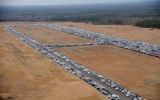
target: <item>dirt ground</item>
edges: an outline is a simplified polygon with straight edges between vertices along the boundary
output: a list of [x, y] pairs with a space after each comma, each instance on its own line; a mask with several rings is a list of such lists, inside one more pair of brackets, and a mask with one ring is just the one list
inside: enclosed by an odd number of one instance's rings
[[67, 22], [57, 22], [57, 24], [62, 25], [64, 25], [77, 28], [86, 30], [95, 32], [100, 33], [107, 34], [105, 35], [115, 36], [119, 37], [126, 38], [139, 41], [147, 42], [155, 44], [160, 44], [160, 29], [153, 29], [153, 30], [146, 28], [142, 28], [136, 27], [129, 25], [123, 25], [125, 26], [119, 25], [95, 25], [83, 23], [79, 23]]
[[78, 47], [74, 47], [56, 48], [57, 51], [67, 56], [85, 66], [114, 81], [132, 91], [147, 99], [148, 100], [158, 100], [160, 97], [160, 58], [155, 57], [132, 51], [112, 46], [102, 45], [93, 45], [95, 46]]
[[[58, 65], [49, 59], [44, 56], [40, 53], [9, 33], [4, 31], [1, 27], [0, 29], [0, 99], [3, 98], [8, 98], [4, 100], [108, 100], [108, 98], [103, 95], [93, 88], [75, 76], [69, 73]], [[22, 24], [18, 22], [16, 23], [0, 23], [0, 26], [5, 25], [18, 24]]]
[[51, 29], [43, 27], [24, 27], [22, 28], [13, 28], [15, 29], [34, 39], [42, 43], [47, 44], [65, 44], [80, 43], [85, 43], [94, 42], [91, 40], [83, 38], [73, 35], [65, 33]]

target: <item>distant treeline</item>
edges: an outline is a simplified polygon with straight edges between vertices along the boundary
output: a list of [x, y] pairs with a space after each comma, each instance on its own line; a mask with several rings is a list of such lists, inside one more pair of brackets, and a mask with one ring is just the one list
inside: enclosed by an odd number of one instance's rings
[[86, 23], [90, 22], [93, 24], [107, 24], [126, 25], [135, 25], [136, 22], [143, 20], [149, 20], [147, 19], [154, 20], [160, 20], [160, 1], [151, 0], [147, 2], [145, 1], [144, 1], [120, 3], [112, 3], [94, 4], [90, 4], [72, 5], [68, 5], [40, 6], [0, 6], [0, 22], [20, 21], [25, 22], [36, 22], [55, 21], [65, 21], [82, 22], [86, 22]]
[[136, 21], [135, 26], [147, 28], [156, 28], [160, 29], [160, 21], [158, 20], [144, 20], [142, 21], [137, 22]]
[[87, 22], [85, 23], [91, 22], [92, 24], [99, 25], [113, 24], [122, 25], [123, 23], [123, 21], [119, 19], [107, 19], [105, 20], [102, 18], [106, 16], [101, 16], [97, 15], [95, 16], [78, 16], [74, 17], [70, 16], [64, 17], [66, 16], [61, 17], [63, 16], [59, 17], [54, 17], [50, 18], [50, 21], [66, 21], [81, 22]]

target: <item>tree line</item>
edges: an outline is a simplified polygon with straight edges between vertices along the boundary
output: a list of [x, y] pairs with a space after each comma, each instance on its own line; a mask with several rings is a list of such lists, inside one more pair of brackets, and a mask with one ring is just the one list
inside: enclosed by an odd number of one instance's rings
[[153, 4], [144, 2], [140, 2], [138, 6], [137, 3], [125, 3], [103, 4], [93, 4], [73, 5], [67, 5], [47, 6], [0, 6], [0, 22], [17, 21], [26, 21], [35, 22], [54, 21], [69, 21], [80, 22], [84, 22], [89, 23], [87, 22], [92, 22], [92, 24], [107, 24], [126, 25], [134, 25], [137, 21], [149, 19], [153, 20], [160, 20], [159, 18], [160, 14], [159, 12], [160, 6], [160, 2], [155, 2], [154, 0]]
[[135, 26], [147, 28], [156, 28], [160, 29], [160, 21], [158, 20], [144, 20], [142, 21], [137, 22], [136, 21]]
[[67, 21], [82, 22], [87, 22], [85, 23], [91, 22], [93, 24], [98, 25], [102, 25], [113, 24], [122, 25], [123, 23], [124, 22], [120, 19], [106, 19], [108, 20], [104, 19], [105, 16], [96, 15], [94, 16], [75, 16], [77, 17], [71, 16], [65, 16], [53, 17], [48, 20], [53, 21]]

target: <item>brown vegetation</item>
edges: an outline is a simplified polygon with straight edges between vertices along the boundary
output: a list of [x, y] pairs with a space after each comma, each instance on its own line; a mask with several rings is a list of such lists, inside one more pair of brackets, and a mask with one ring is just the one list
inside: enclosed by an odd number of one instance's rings
[[132, 51], [124, 49], [111, 46], [95, 45], [94, 46], [82, 47], [78, 47], [66, 48], [68, 47], [62, 48], [56, 48], [57, 51], [67, 56], [85, 66], [114, 81], [132, 91], [140, 95], [148, 100], [158, 100], [160, 97], [160, 59], [156, 57], [150, 56]]
[[47, 44], [65, 44], [80, 43], [85, 43], [92, 42], [91, 40], [82, 38], [80, 37], [69, 34], [62, 32], [47, 28], [43, 27], [24, 27], [22, 28], [14, 28], [17, 30], [34, 39], [42, 43]]
[[[107, 98], [90, 86], [76, 77], [69, 73], [58, 65], [49, 59], [44, 56], [40, 53], [9, 33], [0, 28], [0, 98], [4, 98], [10, 100], [108, 100], [108, 98]], [[7, 25], [7, 23], [1, 23], [0, 26], [5, 25]], [[8, 23], [14, 25], [17, 23]]]
[[[4, 97], [13, 97], [18, 100], [22, 99], [26, 100], [30, 99], [32, 100], [41, 99], [48, 100], [52, 99], [57, 100], [89, 100], [93, 99], [98, 100], [102, 100], [107, 99], [88, 85], [72, 75], [55, 63], [43, 56], [35, 50], [30, 47], [13, 36], [1, 29], [0, 32], [0, 95]], [[150, 56], [140, 53], [112, 46], [105, 45], [94, 45], [94, 46], [62, 48], [56, 48], [57, 51], [65, 55], [70, 57], [74, 60], [99, 73], [114, 81], [123, 86], [149, 100], [158, 100], [160, 97], [160, 59], [156, 57]], [[152, 30], [130, 26], [101, 25], [95, 25], [80, 23], [64, 22], [66, 23], [58, 23], [56, 24], [66, 25], [72, 27], [79, 28], [91, 31], [98, 32], [109, 35], [121, 37], [135, 40], [148, 42], [158, 44], [160, 44], [160, 37], [159, 30], [157, 29]], [[30, 28], [15, 28], [19, 31], [27, 35], [40, 42], [48, 44], [59, 44], [76, 43], [80, 43], [93, 42], [90, 40], [84, 39], [76, 36], [67, 34], [62, 32], [55, 31], [51, 29], [39, 27], [34, 27]], [[1, 25], [30, 24], [33, 23], [23, 23], [18, 22], [14, 23], [1, 23]]]

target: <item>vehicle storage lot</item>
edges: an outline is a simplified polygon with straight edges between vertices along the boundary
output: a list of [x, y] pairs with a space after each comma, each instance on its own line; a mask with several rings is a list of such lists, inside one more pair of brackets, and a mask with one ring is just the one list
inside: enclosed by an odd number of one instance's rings
[[[40, 53], [23, 42], [14, 36], [0, 28], [0, 96], [3, 97], [8, 97], [13, 98], [16, 100], [52, 100], [50, 99], [58, 100], [108, 100], [108, 98], [107, 98], [97, 91], [92, 87], [88, 85], [84, 82], [69, 73], [64, 69], [63, 68], [44, 56]], [[0, 24], [0, 26], [3, 25], [5, 24]]]
[[121, 38], [126, 38], [139, 41], [147, 42], [155, 44], [160, 44], [160, 30], [158, 29], [150, 30], [147, 28], [140, 28], [128, 25], [123, 25], [125, 26], [120, 25], [116, 26], [117, 25], [96, 25], [81, 23], [65, 22], [59, 22], [55, 24], [63, 25], [76, 28], [82, 29], [94, 32], [101, 33], [112, 36], [123, 37]]
[[34, 39], [42, 43], [47, 44], [71, 44], [76, 43], [74, 44], [79, 43], [85, 43], [94, 42], [88, 39], [83, 38], [76, 36], [65, 33], [58, 31], [43, 27], [38, 26], [36, 27], [19, 27], [21, 28], [16, 27], [13, 29], [15, 29]]
[[[95, 90], [90, 89], [90, 86], [84, 86], [85, 83], [76, 78], [63, 69], [58, 65], [54, 63], [50, 60], [43, 56], [37, 56], [42, 54], [37, 52], [29, 46], [19, 40], [10, 34], [6, 33], [7, 34], [7, 38], [5, 36], [1, 37], [0, 43], [2, 44], [4, 40], [2, 39], [8, 39], [8, 34], [10, 38], [11, 36], [10, 41], [18, 40], [15, 42], [5, 42], [4, 44], [6, 49], [8, 49], [7, 54], [0, 53], [0, 55], [7, 55], [8, 58], [4, 58], [0, 63], [5, 70], [0, 71], [0, 75], [5, 74], [2, 78], [2, 82], [0, 84], [0, 90], [4, 90], [8, 92], [2, 92], [10, 94], [15, 98], [22, 99], [22, 97], [26, 97], [27, 100], [32, 99], [36, 97], [37, 100], [42, 98], [50, 100], [51, 99], [62, 99], [62, 100], [66, 99], [86, 100], [91, 99], [95, 100], [100, 99], [107, 99], [103, 95], [99, 95]], [[159, 80], [160, 72], [160, 60], [159, 58], [146, 55], [137, 52], [115, 47], [113, 46], [96, 45], [94, 46], [79, 47], [61, 48], [56, 48], [57, 51], [69, 57], [78, 62], [110, 79], [141, 96], [149, 100], [154, 100], [159, 99], [160, 91], [160, 78]], [[17, 30], [42, 43], [54, 45], [53, 44], [83, 43], [94, 42], [80, 37], [57, 31], [43, 27], [25, 27], [21, 28], [17, 28]], [[23, 75], [19, 76], [21, 74], [14, 74], [11, 70], [7, 71], [12, 67], [7, 67], [6, 70], [4, 66], [9, 64], [4, 61], [9, 61], [10, 66], [16, 64], [17, 62], [18, 66], [14, 67], [14, 71], [18, 71], [16, 69], [20, 70]], [[3, 81], [8, 74], [12, 75], [11, 79], [7, 78], [7, 82]], [[77, 93], [76, 96], [71, 95], [78, 91], [78, 95]], [[26, 46], [31, 49], [28, 53]], [[24, 24], [17, 22], [19, 26]], [[16, 25], [15, 23], [11, 23], [8, 25]], [[14, 91], [26, 91], [23, 93]], [[25, 44], [25, 46], [20, 45], [20, 43]], [[0, 92], [2, 96], [6, 95]], [[64, 98], [60, 97], [65, 94]], [[86, 95], [86, 91], [90, 93]], [[7, 24], [2, 24], [4, 27]], [[31, 23], [24, 23], [27, 24], [33, 24]], [[13, 83], [7, 83], [8, 81]], [[9, 93], [7, 90], [9, 87]], [[49, 60], [50, 64], [47, 63]], [[12, 60], [12, 55], [14, 56]], [[41, 68], [43, 70], [38, 70]], [[2, 33], [4, 32], [2, 29]], [[52, 32], [54, 33], [52, 36]], [[57, 35], [61, 34], [61, 36]], [[84, 39], [82, 43], [82, 39]], [[4, 48], [4, 46], [0, 47]], [[16, 43], [18, 44], [15, 46]], [[68, 25], [73, 26], [74, 25]]]
[[91, 69], [114, 81], [132, 91], [144, 97], [148, 100], [157, 100], [160, 96], [160, 77], [159, 79], [160, 73], [160, 60], [159, 58], [150, 56], [132, 51], [124, 49], [111, 46], [96, 45], [94, 46], [82, 47], [60, 48], [56, 48], [57, 51], [65, 55]]

